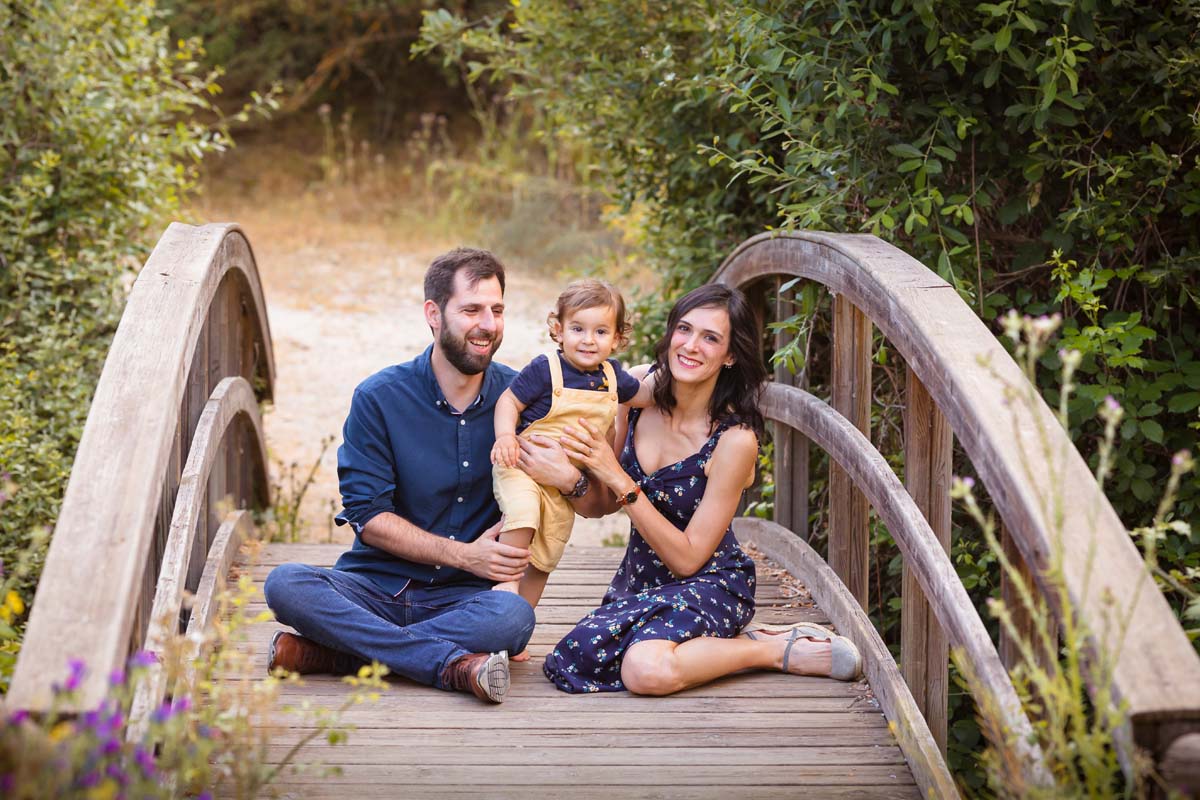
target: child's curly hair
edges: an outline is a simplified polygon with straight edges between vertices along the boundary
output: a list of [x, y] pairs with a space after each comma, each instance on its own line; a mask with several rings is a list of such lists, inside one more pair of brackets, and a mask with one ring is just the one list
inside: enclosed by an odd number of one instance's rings
[[555, 310], [548, 315], [547, 322], [551, 339], [555, 342], [561, 344], [557, 329], [571, 312], [603, 306], [611, 307], [615, 313], [615, 352], [627, 346], [632, 325], [626, 321], [626, 309], [623, 297], [619, 291], [607, 281], [591, 278], [572, 281], [558, 297]]

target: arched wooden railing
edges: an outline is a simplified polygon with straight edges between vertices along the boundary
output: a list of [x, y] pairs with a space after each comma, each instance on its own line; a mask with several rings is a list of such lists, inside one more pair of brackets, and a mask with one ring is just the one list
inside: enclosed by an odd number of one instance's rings
[[[197, 594], [190, 616], [192, 624], [206, 623], [240, 537], [250, 526], [244, 509], [269, 502], [267, 463], [258, 402], [272, 398], [274, 368], [270, 334], [260, 281], [249, 243], [236, 225], [189, 226], [173, 222], [161, 238], [135, 282], [97, 386], [38, 588], [7, 702], [10, 707], [42, 711], [50, 706], [53, 682], [61, 680], [70, 658], [82, 659], [89, 668], [70, 711], [96, 707], [107, 691], [107, 677], [137, 649], [156, 646], [185, 623], [181, 602], [184, 590]], [[166, 691], [161, 676], [154, 672], [135, 702], [135, 711], [153, 708]]]
[[[943, 751], [946, 736], [947, 640], [963, 650], [980, 679], [972, 689], [1002, 711], [1014, 732], [1028, 729], [999, 660], [946, 555], [950, 542], [949, 484], [952, 437], [957, 436], [1001, 515], [1009, 551], [1020, 559], [1052, 602], [1056, 596], [1045, 583], [1045, 569], [1055, 548], [1062, 548], [1066, 597], [1090, 627], [1093, 655], [1117, 642], [1112, 689], [1129, 714], [1124, 746], [1135, 743], [1176, 775], [1195, 774], [1200, 764], [1200, 662], [1171, 610], [1147, 574], [1139, 553], [1084, 462], [1044, 402], [1009, 402], [1003, 386], [1029, 387], [1019, 367], [950, 285], [908, 255], [873, 236], [796, 232], [760, 235], [746, 241], [727, 258], [713, 279], [763, 296], [766, 282], [779, 276], [803, 278], [826, 286], [833, 295], [832, 410], [796, 387], [774, 384], [766, 395], [766, 410], [789, 457], [777, 460], [776, 491], [791, 495], [791, 503], [777, 504], [777, 523], [805, 535], [806, 464], [799, 464], [805, 436], [830, 453], [829, 565], [859, 606], [866, 608], [868, 587], [868, 504], [882, 517], [904, 555], [901, 666], [913, 698]], [[905, 426], [905, 498], [891, 470], [864, 437], [870, 422], [872, 325], [877, 328], [907, 363]], [[811, 550], [777, 524], [739, 521], [740, 533], [765, 545], [802, 578], [817, 581], [810, 587], [834, 623], [854, 629], [855, 621], [809, 564]], [[1030, 761], [1026, 777], [1039, 783], [1044, 777]], [[899, 706], [888, 717], [902, 725]], [[860, 641], [870, 665], [870, 642]]]

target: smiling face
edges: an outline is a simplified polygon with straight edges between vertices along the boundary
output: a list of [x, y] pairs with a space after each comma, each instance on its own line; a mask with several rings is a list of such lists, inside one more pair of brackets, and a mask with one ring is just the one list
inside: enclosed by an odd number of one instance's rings
[[672, 332], [668, 353], [668, 365], [674, 379], [682, 384], [696, 384], [711, 380], [715, 381], [721, 369], [727, 364], [732, 364], [734, 360], [730, 352], [730, 322], [728, 312], [721, 307], [698, 307], [689, 311], [681, 317]]
[[567, 361], [582, 372], [596, 370], [611, 354], [616, 344], [616, 310], [610, 306], [595, 306], [590, 308], [570, 310], [560, 324], [557, 333], [563, 354]]
[[433, 301], [426, 301], [426, 318], [435, 333], [436, 346], [454, 368], [465, 375], [479, 374], [488, 367], [503, 338], [504, 316], [503, 290], [498, 279], [493, 277], [480, 280], [472, 287], [464, 269], [454, 275], [454, 290], [443, 309], [439, 309]]

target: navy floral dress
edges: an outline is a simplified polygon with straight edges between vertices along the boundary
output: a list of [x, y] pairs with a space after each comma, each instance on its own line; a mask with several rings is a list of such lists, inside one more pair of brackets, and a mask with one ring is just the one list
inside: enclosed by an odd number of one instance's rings
[[[599, 607], [584, 617], [544, 660], [544, 673], [561, 690], [572, 693], [625, 690], [620, 677], [621, 657], [631, 644], [644, 640], [666, 640], [680, 642], [703, 636], [732, 638], [752, 619], [754, 611], [755, 570], [753, 562], [741, 549], [731, 529], [727, 530], [708, 563], [690, 578], [675, 578], [634, 526], [625, 556]], [[733, 416], [722, 421], [698, 452], [646, 476], [633, 449], [633, 435], [642, 409], [631, 409], [627, 435], [619, 461], [628, 474], [637, 481], [656, 508], [682, 531], [687, 526], [703, 496], [708, 477], [703, 472], [723, 432], [738, 423]]]

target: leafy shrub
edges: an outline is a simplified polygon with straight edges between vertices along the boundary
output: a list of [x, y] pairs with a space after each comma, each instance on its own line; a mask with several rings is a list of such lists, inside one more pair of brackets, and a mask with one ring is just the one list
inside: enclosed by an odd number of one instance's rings
[[[0, 347], [0, 466], [20, 487], [0, 518], [0, 557], [10, 561], [25, 548], [31, 530], [53, 526], [96, 380], [117, 321], [131, 267], [144, 259], [146, 240], [192, 186], [196, 159], [229, 143], [223, 131], [193, 119], [217, 90], [212, 74], [200, 71], [198, 43], [171, 40], [152, 2], [74, 3], [39, 0], [20, 4], [0, 3], [0, 104], [5, 110], [0, 132], [0, 316], [4, 328]], [[18, 588], [28, 597], [39, 573], [36, 567]]]
[[[441, 10], [426, 15], [424, 44], [469, 67], [473, 76], [511, 82], [511, 93], [543, 108], [555, 130], [590, 142], [623, 205], [640, 212], [646, 257], [663, 277], [659, 288], [640, 302], [642, 332], [659, 331], [669, 299], [706, 279], [723, 256], [746, 235], [776, 226], [873, 233], [893, 242], [936, 270], [989, 322], [1010, 306], [1035, 315], [1057, 309], [1063, 314], [1064, 345], [1082, 353], [1070, 414], [1072, 437], [1093, 460], [1102, 431], [1095, 419], [1104, 397], [1113, 396], [1126, 408], [1110, 491], [1114, 505], [1127, 522], [1152, 516], [1154, 488], [1167, 482], [1171, 452], [1196, 446], [1199, 404], [1200, 205], [1200, 7], [1193, 3], [1144, 6], [1093, 0], [1078, 5], [1012, 0], [996, 3], [811, 0], [807, 3], [671, 0], [632, 15], [603, 3], [581, 12], [569, 1], [518, 4], [509, 16], [468, 21]], [[1171, 531], [1163, 541], [1159, 556], [1181, 568], [1200, 565], [1196, 540]], [[1182, 485], [1175, 514], [1184, 520], [1196, 516], [1200, 483]], [[1049, 353], [1040, 379], [1052, 405], [1057, 355]]]

